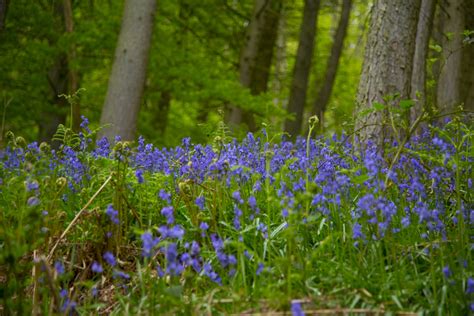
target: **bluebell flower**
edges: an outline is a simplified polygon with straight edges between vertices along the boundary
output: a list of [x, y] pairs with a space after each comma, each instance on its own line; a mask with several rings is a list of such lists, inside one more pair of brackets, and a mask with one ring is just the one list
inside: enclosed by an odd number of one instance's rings
[[144, 183], [143, 171], [142, 169], [138, 169], [135, 171], [135, 175], [137, 179], [137, 182], [140, 184]]
[[152, 251], [154, 247], [158, 244], [159, 240], [159, 238], [154, 238], [152, 234], [150, 232], [146, 232], [141, 235], [142, 245], [142, 256], [145, 257], [149, 257], [152, 255]]
[[108, 251], [104, 253], [103, 257], [106, 262], [111, 266], [115, 266], [116, 265], [116, 261], [114, 255], [110, 252]]
[[301, 306], [300, 302], [296, 301], [292, 301], [291, 306], [291, 311], [293, 316], [304, 316], [305, 314]]
[[164, 190], [162, 188], [158, 194], [159, 197], [164, 201], [165, 201], [170, 204], [171, 202], [171, 195], [167, 192]]
[[196, 198], [195, 203], [198, 207], [200, 210], [204, 210], [205, 206], [205, 200], [204, 196], [200, 196]]
[[58, 275], [60, 275], [64, 274], [65, 270], [65, 268], [62, 262], [60, 261], [55, 261], [54, 266], [55, 269]]
[[467, 283], [466, 292], [468, 294], [473, 294], [474, 292], [474, 278], [470, 277], [467, 279]]
[[34, 191], [38, 190], [39, 189], [39, 185], [37, 181], [28, 181], [27, 180], [26, 185], [27, 192]]
[[256, 275], [259, 276], [262, 272], [264, 268], [264, 264], [263, 263], [259, 263], [256, 271]]
[[173, 223], [174, 223], [174, 214], [173, 216], [174, 208], [171, 206], [165, 206], [167, 207], [163, 207], [161, 211], [161, 214], [166, 217], [167, 221], [168, 226], [169, 225]]
[[447, 266], [444, 266], [442, 270], [445, 277], [446, 278], [450, 278], [452, 276], [452, 272], [449, 267], [449, 265], [445, 265]]
[[243, 200], [239, 191], [234, 191], [232, 194], [233, 199], [239, 204], [243, 204], [244, 202], [244, 200]]
[[92, 264], [91, 268], [92, 272], [97, 273], [101, 273], [103, 272], [103, 268], [98, 262], [94, 261]]
[[35, 196], [33, 196], [29, 198], [28, 197], [27, 204], [29, 207], [33, 207], [36, 206], [40, 204], [40, 200]]
[[112, 204], [107, 205], [106, 214], [112, 222], [113, 223], [117, 225], [119, 224], [119, 222], [118, 215], [119, 215], [118, 211], [113, 208]]
[[130, 279], [130, 275], [120, 270], [114, 270], [113, 273], [113, 278], [119, 278], [126, 279]]
[[352, 238], [355, 239], [365, 239], [365, 235], [362, 232], [362, 226], [360, 224], [356, 223], [354, 223], [352, 230], [353, 230], [353, 234]]

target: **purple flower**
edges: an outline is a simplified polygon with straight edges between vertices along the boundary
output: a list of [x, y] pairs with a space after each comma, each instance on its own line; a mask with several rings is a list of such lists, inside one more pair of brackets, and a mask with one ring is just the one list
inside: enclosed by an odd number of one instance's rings
[[143, 171], [142, 169], [137, 169], [135, 172], [136, 177], [139, 184], [143, 183], [144, 182]]
[[40, 201], [37, 197], [33, 196], [34, 197], [30, 197], [27, 201], [27, 205], [30, 207], [33, 207], [38, 205], [39, 203], [40, 205]]
[[160, 199], [161, 199], [167, 202], [167, 203], [171, 203], [171, 195], [165, 191], [166, 190], [161, 189], [158, 195]]
[[118, 225], [119, 223], [118, 215], [119, 215], [118, 211], [113, 208], [112, 204], [107, 205], [106, 214], [109, 218], [114, 224]]
[[111, 266], [115, 266], [116, 265], [116, 261], [114, 255], [110, 252], [108, 251], [104, 253], [103, 257], [106, 262]]
[[304, 316], [305, 314], [301, 306], [300, 302], [296, 301], [292, 301], [291, 306], [291, 311], [293, 316]]
[[118, 270], [114, 270], [113, 273], [113, 278], [119, 278], [126, 279], [130, 279], [130, 275], [122, 271]]
[[449, 267], [449, 265], [445, 265], [447, 266], [444, 266], [442, 270], [445, 277], [446, 278], [450, 278], [452, 276], [452, 272]]
[[208, 230], [209, 226], [206, 222], [201, 222], [199, 227], [200, 227], [201, 232], [201, 236], [204, 238], [206, 234], [205, 232]]
[[91, 131], [88, 126], [89, 126], [89, 122], [88, 118], [84, 117], [86, 116], [81, 115], [81, 120], [82, 120], [80, 124], [80, 127], [86, 131], [87, 133], [91, 133]]
[[256, 275], [259, 276], [262, 272], [264, 268], [264, 264], [263, 263], [259, 263], [256, 271]]
[[362, 238], [360, 239], [365, 239], [365, 235], [362, 232], [362, 226], [360, 224], [356, 223], [354, 223], [353, 228], [353, 239], [357, 239]]
[[151, 255], [152, 249], [158, 244], [159, 240], [159, 238], [153, 238], [153, 236], [150, 232], [146, 232], [141, 235], [142, 245], [143, 243], [142, 249], [142, 253], [143, 257], [150, 257]]
[[255, 196], [251, 195], [248, 199], [248, 203], [251, 208], [251, 209], [255, 211], [257, 208], [257, 202]]
[[54, 266], [55, 269], [58, 275], [60, 275], [64, 274], [65, 270], [65, 268], [62, 262], [58, 261], [55, 261]]
[[92, 272], [97, 273], [101, 273], [103, 272], [103, 268], [98, 262], [94, 261], [92, 264], [91, 268]]
[[162, 207], [161, 214], [167, 218], [167, 224], [169, 225], [173, 223], [174, 223], [174, 214], [173, 216], [174, 209], [172, 206], [168, 206], [163, 208]]
[[28, 192], [35, 190], [35, 191], [39, 189], [39, 185], [37, 181], [28, 181], [26, 184], [27, 193]]
[[205, 206], [205, 200], [204, 196], [200, 196], [196, 198], [195, 203], [198, 207], [200, 210], [204, 210]]
[[232, 194], [233, 199], [238, 203], [240, 204], [244, 203], [244, 200], [243, 200], [239, 191], [234, 191]]

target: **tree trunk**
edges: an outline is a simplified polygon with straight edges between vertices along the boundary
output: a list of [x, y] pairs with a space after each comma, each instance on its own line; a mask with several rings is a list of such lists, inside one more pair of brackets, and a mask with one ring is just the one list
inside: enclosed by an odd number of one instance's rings
[[[240, 80], [243, 87], [249, 88], [253, 95], [257, 95], [267, 90], [268, 83], [273, 52], [277, 36], [278, 22], [282, 4], [282, 0], [255, 0], [254, 10], [252, 16], [247, 32], [246, 39], [246, 43], [241, 53], [239, 66]], [[228, 114], [227, 119], [228, 124], [232, 127], [236, 127], [243, 122], [247, 124], [248, 128], [252, 131], [256, 129], [255, 120], [251, 111], [245, 111], [240, 108], [233, 106]]]
[[[464, 109], [469, 111], [474, 112], [474, 34], [471, 34], [468, 41], [465, 42], [462, 53], [463, 54], [462, 71], [461, 100], [464, 104]], [[464, 4], [465, 14], [465, 23], [464, 30], [474, 30], [474, 2], [471, 0], [465, 0]]]
[[51, 91], [51, 101], [52, 106], [48, 108], [38, 122], [39, 126], [39, 137], [40, 141], [50, 142], [52, 137], [55, 133], [59, 124], [63, 124], [65, 123], [69, 107], [67, 100], [63, 97], [59, 97], [59, 95], [66, 94], [68, 90], [68, 65], [66, 56], [64, 54], [60, 54], [57, 58], [53, 66], [49, 71], [47, 77]]
[[285, 132], [289, 133], [294, 138], [300, 134], [302, 126], [304, 107], [305, 108], [307, 88], [315, 39], [318, 13], [320, 5], [320, 0], [305, 0], [303, 19], [301, 25], [298, 49], [294, 68], [292, 85], [291, 86], [288, 107], [288, 113], [294, 115], [294, 118], [290, 118], [285, 121]]
[[438, 109], [442, 112], [450, 112], [461, 103], [461, 88], [462, 54], [462, 33], [464, 29], [464, 23], [463, 0], [447, 0], [441, 2], [442, 9], [440, 11], [441, 18], [443, 22], [442, 34], [443, 32], [442, 45], [441, 70], [437, 86], [437, 103]]
[[342, 50], [348, 26], [352, 3], [352, 0], [343, 0], [341, 16], [339, 22], [334, 38], [330, 56], [328, 57], [325, 79], [313, 106], [313, 114], [317, 115], [319, 119], [321, 130], [322, 130], [324, 122], [324, 115], [332, 92]]
[[414, 55], [412, 76], [411, 83], [411, 99], [416, 100], [415, 104], [411, 109], [410, 116], [413, 123], [421, 114], [426, 105], [426, 64], [429, 48], [429, 43], [433, 24], [434, 14], [436, 6], [436, 0], [422, 0], [417, 28], [415, 51]]
[[[389, 0], [378, 0], [373, 7], [362, 72], [358, 89], [356, 116], [356, 130], [359, 134], [359, 139], [363, 148], [368, 140], [373, 140], [381, 149], [385, 139], [391, 136], [391, 132], [386, 122], [387, 110], [372, 112], [374, 102], [384, 103], [384, 97], [391, 95], [398, 94], [401, 100], [410, 98], [411, 81], [418, 15], [421, 1]], [[365, 115], [360, 113], [367, 110], [372, 111]], [[389, 107], [395, 105], [389, 103]]]
[[[73, 43], [70, 47], [67, 55], [69, 84], [69, 93], [73, 94], [77, 92], [79, 88], [79, 83], [78, 74], [76, 70], [71, 67], [72, 61], [76, 59], [76, 48]], [[63, 7], [64, 5], [64, 17], [66, 33], [71, 34], [73, 33], [74, 28], [73, 13], [71, 0], [64, 0]], [[81, 117], [80, 112], [80, 104], [78, 99], [76, 99], [75, 103], [72, 104], [72, 118], [71, 116], [73, 130], [77, 132], [80, 130]]]
[[[274, 70], [273, 91], [274, 93], [279, 96], [281, 95], [283, 86], [287, 71], [287, 64], [286, 57], [287, 59], [286, 46], [286, 35], [285, 33], [286, 25], [284, 16], [281, 16], [279, 20], [278, 27], [278, 33], [276, 43], [276, 53], [274, 66], [275, 72]], [[275, 106], [279, 107], [283, 107], [282, 101], [277, 97], [274, 101]]]
[[124, 140], [130, 140], [134, 138], [135, 134], [138, 114], [142, 95], [144, 87], [153, 27], [154, 16], [156, 9], [156, 0], [126, 0], [124, 10], [121, 29], [115, 53], [115, 58], [108, 86], [107, 94], [104, 105], [101, 117], [101, 125], [110, 125], [101, 130], [101, 136], [105, 136], [110, 139], [119, 134]]
[[156, 117], [155, 122], [156, 120], [157, 132], [158, 130], [160, 136], [164, 136], [168, 123], [168, 115], [170, 107], [171, 101], [171, 92], [168, 90], [166, 90], [161, 92], [161, 94], [160, 98], [158, 102], [158, 109], [156, 113]]
[[0, 32], [2, 32], [5, 28], [6, 22], [6, 18], [9, 4], [9, 0], [0, 0]]

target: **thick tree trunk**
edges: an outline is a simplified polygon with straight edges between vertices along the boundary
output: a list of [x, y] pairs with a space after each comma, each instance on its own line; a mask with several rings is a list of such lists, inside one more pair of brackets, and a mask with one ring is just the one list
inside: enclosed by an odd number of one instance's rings
[[319, 119], [321, 129], [323, 128], [324, 120], [324, 115], [332, 92], [342, 50], [347, 30], [352, 4], [352, 0], [343, 0], [341, 15], [337, 29], [335, 34], [330, 56], [328, 57], [325, 79], [321, 88], [315, 100], [313, 107], [313, 114], [317, 115]]
[[302, 126], [304, 107], [305, 108], [307, 88], [314, 45], [316, 32], [317, 18], [320, 5], [320, 0], [305, 0], [305, 4], [301, 26], [299, 42], [293, 76], [288, 106], [288, 113], [295, 116], [285, 121], [285, 132], [289, 133], [294, 138], [300, 134]]
[[9, 4], [9, 0], [0, 0], [0, 31], [1, 33], [4, 29], [6, 24], [6, 18]]
[[443, 32], [442, 45], [441, 70], [437, 86], [437, 103], [438, 109], [442, 112], [450, 112], [461, 103], [461, 88], [462, 54], [462, 33], [464, 29], [464, 21], [463, 0], [446, 0], [441, 2], [440, 17], [443, 22], [442, 34]]
[[[462, 53], [463, 53], [462, 70], [461, 100], [464, 104], [464, 109], [469, 111], [474, 112], [474, 35], [470, 35], [469, 41], [465, 42]], [[474, 0], [465, 0], [464, 2], [465, 30], [474, 30]], [[474, 117], [473, 113], [470, 114]]]
[[375, 2], [372, 13], [362, 72], [358, 89], [356, 116], [356, 130], [359, 134], [359, 140], [363, 146], [368, 140], [372, 140], [381, 147], [385, 139], [391, 136], [391, 131], [386, 122], [387, 111], [377, 111], [362, 115], [365, 110], [372, 110], [375, 102], [384, 103], [384, 97], [395, 94], [399, 94], [400, 99], [409, 99], [410, 93], [413, 62], [418, 15], [421, 1], [389, 0], [380, 0]]
[[[69, 49], [67, 56], [68, 63], [69, 91], [71, 95], [77, 92], [79, 88], [79, 77], [77, 71], [71, 67], [72, 61], [76, 59], [76, 48], [73, 43]], [[64, 17], [66, 32], [72, 34], [74, 30], [74, 26], [72, 5], [71, 0], [64, 0], [63, 4], [64, 8]], [[73, 130], [77, 132], [80, 130], [81, 117], [80, 110], [80, 104], [78, 99], [76, 102], [72, 104], [72, 118], [71, 116]]]
[[417, 28], [415, 51], [414, 55], [412, 76], [411, 83], [411, 98], [416, 101], [415, 105], [412, 107], [410, 115], [412, 122], [416, 120], [421, 114], [426, 104], [426, 64], [429, 48], [429, 44], [436, 5], [436, 0], [422, 0]]
[[[251, 20], [247, 31], [246, 42], [241, 54], [239, 66], [240, 80], [243, 87], [249, 88], [253, 95], [257, 95], [267, 90], [268, 83], [273, 52], [277, 36], [278, 22], [282, 4], [282, 0], [255, 0], [255, 5]], [[247, 124], [249, 130], [255, 130], [256, 126], [252, 111], [244, 111], [240, 108], [233, 106], [227, 116], [227, 122], [231, 127], [235, 127], [243, 122]]]
[[115, 57], [109, 82], [108, 89], [101, 117], [101, 125], [110, 125], [101, 130], [101, 136], [105, 136], [110, 139], [119, 134], [124, 140], [130, 140], [134, 138], [135, 134], [138, 114], [146, 77], [146, 73], [152, 34], [154, 16], [156, 9], [156, 0], [126, 0], [125, 5], [121, 29], [115, 53]]

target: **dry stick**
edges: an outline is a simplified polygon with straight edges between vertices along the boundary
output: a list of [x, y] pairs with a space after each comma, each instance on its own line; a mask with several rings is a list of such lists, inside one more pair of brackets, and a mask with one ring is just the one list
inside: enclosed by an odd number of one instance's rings
[[109, 175], [109, 176], [102, 185], [94, 194], [81, 210], [78, 213], [68, 226], [61, 235], [51, 250], [47, 258], [47, 261], [51, 260], [53, 254], [60, 242], [66, 235], [82, 214], [89, 206], [98, 195], [105, 187], [112, 178], [112, 175]]

